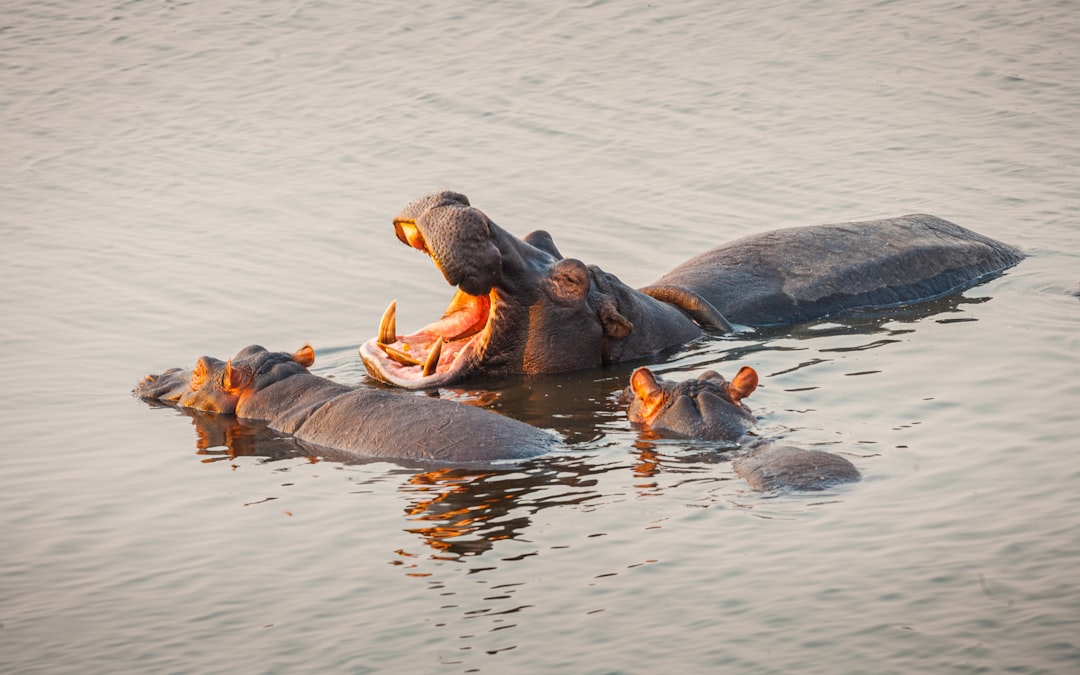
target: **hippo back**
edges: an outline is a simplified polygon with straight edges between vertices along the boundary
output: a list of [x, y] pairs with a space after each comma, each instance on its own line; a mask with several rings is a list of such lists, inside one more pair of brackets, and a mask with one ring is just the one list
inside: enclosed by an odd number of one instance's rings
[[520, 421], [462, 403], [412, 395], [390, 390], [362, 388], [334, 397], [312, 412], [292, 433], [301, 440], [320, 446], [346, 450], [362, 456], [404, 459], [445, 464], [484, 464], [501, 460], [521, 460], [549, 452], [557, 446], [556, 437]]
[[731, 322], [752, 326], [786, 325], [862, 309], [885, 308], [944, 297], [996, 275], [1020, 261], [1023, 256], [1017, 249], [934, 216], [920, 214], [882, 220], [783, 229], [745, 237], [690, 259], [658, 280], [653, 286], [688, 288], [710, 302]]
[[811, 450], [764, 441], [754, 447], [750, 453], [734, 461], [734, 469], [753, 489], [761, 491], [784, 489], [807, 490], [811, 491], [822, 490], [834, 485], [860, 480], [861, 475], [857, 468], [847, 459], [835, 454], [817, 450]]

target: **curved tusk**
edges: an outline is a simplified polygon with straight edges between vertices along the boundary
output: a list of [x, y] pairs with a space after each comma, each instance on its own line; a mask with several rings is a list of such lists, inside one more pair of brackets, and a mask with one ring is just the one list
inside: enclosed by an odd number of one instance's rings
[[443, 337], [440, 336], [433, 345], [423, 366], [423, 376], [427, 377], [435, 373], [439, 362], [444, 341]]
[[396, 300], [392, 300], [383, 315], [380, 321], [378, 336], [378, 342], [383, 345], [387, 345], [392, 344], [397, 341], [396, 328]]

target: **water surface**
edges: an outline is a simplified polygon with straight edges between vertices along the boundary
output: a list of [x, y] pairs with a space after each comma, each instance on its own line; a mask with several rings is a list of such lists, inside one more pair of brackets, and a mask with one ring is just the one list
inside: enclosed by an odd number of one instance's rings
[[[1075, 456], [1080, 396], [1080, 125], [1077, 121], [1080, 15], [1071, 2], [931, 3], [529, 3], [93, 2], [6, 3], [0, 22], [0, 263], [5, 361], [0, 390], [4, 430], [0, 515], [0, 670], [11, 672], [652, 672], [682, 669], [743, 672], [1074, 672], [1080, 665], [1080, 467]], [[139, 376], [259, 342], [274, 350], [314, 345], [317, 373], [368, 386], [356, 353], [391, 298], [399, 299], [399, 326], [416, 327], [442, 312], [451, 292], [429, 261], [397, 243], [389, 219], [407, 202], [440, 186], [458, 190], [515, 235], [546, 228], [563, 251], [640, 286], [713, 244], [777, 227], [929, 212], [1021, 247], [1030, 257], [1005, 276], [931, 307], [875, 319], [815, 324], [744, 340], [702, 340], [662, 359], [656, 369], [675, 378], [751, 365], [764, 377], [752, 401], [765, 433], [847, 454], [865, 475], [861, 483], [813, 495], [750, 493], [713, 445], [643, 439], [625, 420], [616, 398], [630, 368], [507, 382], [496, 391], [441, 391], [563, 434], [572, 444], [560, 454], [504, 472], [430, 471], [311, 458], [297, 444], [257, 428], [145, 406], [128, 394]]]

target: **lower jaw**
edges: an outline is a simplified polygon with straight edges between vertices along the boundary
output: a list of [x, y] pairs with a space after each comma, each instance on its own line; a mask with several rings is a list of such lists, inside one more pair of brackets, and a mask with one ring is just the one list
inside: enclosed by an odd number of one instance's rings
[[426, 376], [422, 375], [422, 366], [400, 364], [389, 358], [377, 339], [371, 339], [360, 346], [359, 354], [370, 376], [386, 383], [408, 389], [424, 389], [448, 385], [463, 379], [469, 372], [468, 354], [472, 349], [472, 345], [468, 344], [457, 350], [453, 356], [453, 362], [448, 366]]

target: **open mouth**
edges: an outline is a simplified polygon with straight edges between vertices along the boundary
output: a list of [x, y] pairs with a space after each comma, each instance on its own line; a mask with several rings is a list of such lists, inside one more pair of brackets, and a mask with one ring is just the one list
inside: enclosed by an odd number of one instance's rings
[[[442, 317], [411, 334], [398, 334], [396, 326], [396, 300], [391, 302], [381, 319], [377, 336], [361, 345], [359, 352], [369, 374], [385, 382], [410, 389], [435, 387], [461, 379], [481, 359], [490, 334], [497, 304], [497, 291], [492, 287], [486, 295], [471, 295], [459, 287]], [[395, 229], [399, 239], [414, 248], [428, 254], [440, 266], [413, 222], [405, 220], [395, 221]]]
[[396, 301], [392, 301], [381, 319], [378, 336], [361, 345], [360, 354], [370, 374], [380, 380], [406, 388], [434, 387], [456, 380], [480, 359], [488, 336], [495, 291], [488, 296], [472, 296], [458, 289], [443, 317], [412, 334], [400, 335], [396, 334]]

